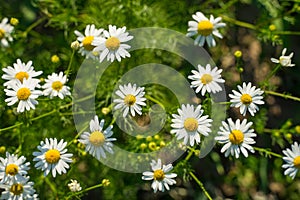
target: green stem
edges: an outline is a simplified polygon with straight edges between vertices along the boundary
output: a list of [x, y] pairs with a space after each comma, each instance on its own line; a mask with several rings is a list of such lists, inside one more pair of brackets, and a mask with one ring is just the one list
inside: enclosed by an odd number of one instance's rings
[[200, 187], [204, 193], [206, 197], [210, 200], [212, 200], [212, 198], [209, 194], [205, 188], [203, 184], [193, 173], [194, 172], [189, 172], [189, 173], [191, 176], [196, 182]]
[[75, 52], [75, 50], [73, 49], [70, 60], [68, 66], [68, 67], [65, 73], [66, 75], [67, 77], [69, 73], [71, 68], [74, 56]]
[[271, 77], [273, 77], [280, 68], [281, 66], [279, 63], [271, 72], [264, 81], [266, 84], [268, 82]]
[[154, 98], [148, 95], [144, 96], [151, 101], [158, 104], [159, 105], [165, 110], [165, 108], [163, 104], [161, 102]]
[[57, 195], [57, 193], [56, 186], [53, 184], [52, 183], [48, 178], [49, 177], [45, 177], [45, 181], [47, 185], [48, 184], [50, 188], [55, 195], [56, 197]]
[[45, 16], [41, 18], [36, 21], [32, 24], [25, 30], [23, 34], [24, 34], [25, 38], [29, 32], [34, 28], [40, 24], [45, 20], [48, 18]]
[[190, 150], [188, 154], [185, 159], [185, 161], [188, 161], [190, 159], [194, 152], [194, 149], [190, 148]]
[[283, 156], [279, 154], [272, 152], [266, 149], [257, 147], [253, 147], [254, 149], [254, 150], [264, 153], [268, 155], [270, 155], [280, 158], [284, 157]]
[[280, 93], [272, 91], [265, 91], [266, 94], [268, 94], [276, 96], [282, 97], [286, 99], [291, 99], [297, 101], [299, 101], [300, 103], [300, 98], [299, 97], [295, 97], [290, 95]]
[[296, 31], [298, 32], [294, 31], [274, 31], [274, 34], [281, 35], [300, 35], [300, 32]]
[[247, 28], [254, 30], [257, 30], [256, 26], [255, 26], [252, 24], [237, 20], [229, 17], [225, 15], [221, 15], [221, 16], [223, 20], [228, 22], [231, 23], [235, 24], [235, 25]]
[[94, 189], [98, 188], [103, 186], [102, 182], [101, 184], [95, 185], [85, 189], [78, 192], [76, 192], [67, 197], [66, 199], [71, 199], [71, 197], [80, 195], [81, 194]]

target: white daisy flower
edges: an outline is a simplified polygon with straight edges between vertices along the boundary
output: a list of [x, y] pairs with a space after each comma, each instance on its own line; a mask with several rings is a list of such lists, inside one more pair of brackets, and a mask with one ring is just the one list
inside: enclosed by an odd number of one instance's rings
[[121, 90], [117, 90], [116, 93], [120, 98], [121, 99], [114, 99], [113, 103], [116, 103], [114, 109], [122, 109], [123, 111], [123, 117], [126, 117], [129, 112], [130, 111], [131, 116], [135, 116], [135, 112], [136, 113], [140, 115], [142, 114], [141, 110], [142, 110], [141, 106], [146, 106], [145, 102], [146, 98], [144, 98], [145, 91], [144, 93], [144, 87], [139, 87], [135, 84], [128, 83], [128, 85], [120, 85], [119, 88]]
[[240, 113], [244, 116], [246, 115], [247, 109], [253, 117], [259, 109], [257, 105], [257, 104], [260, 105], [264, 104], [263, 98], [262, 94], [265, 92], [260, 89], [256, 89], [254, 85], [253, 88], [251, 83], [250, 81], [247, 85], [244, 81], [242, 88], [239, 84], [237, 87], [238, 87], [239, 92], [232, 90], [233, 94], [229, 94], [231, 104], [231, 107], [240, 107]]
[[8, 22], [8, 18], [3, 18], [0, 24], [0, 36], [1, 46], [3, 47], [7, 47], [9, 46], [9, 42], [13, 41], [13, 39], [11, 35], [11, 34], [13, 31], [14, 27], [9, 24]]
[[103, 129], [105, 120], [104, 122], [103, 118], [99, 124], [98, 116], [95, 116], [90, 122], [90, 129], [91, 133], [87, 132], [85, 132], [81, 135], [79, 140], [77, 140], [85, 145], [85, 150], [95, 157], [96, 157], [99, 161], [101, 157], [106, 158], [106, 156], [105, 151], [106, 151], [112, 154], [114, 153], [112, 147], [113, 149], [113, 146], [112, 141], [116, 141], [116, 138], [110, 138], [113, 134], [112, 130], [113, 126], [111, 125], [104, 130]]
[[157, 190], [164, 192], [166, 188], [168, 190], [170, 189], [169, 186], [170, 185], [176, 184], [176, 181], [172, 178], [174, 178], [178, 175], [174, 173], [169, 173], [173, 168], [172, 164], [164, 165], [162, 165], [161, 160], [162, 159], [158, 159], [158, 161], [152, 160], [152, 162], [150, 164], [153, 171], [153, 172], [148, 171], [144, 172], [143, 173], [142, 179], [145, 180], [153, 180], [153, 181], [151, 186], [156, 194]]
[[31, 109], [35, 109], [35, 105], [39, 104], [38, 103], [35, 99], [39, 97], [43, 93], [40, 91], [35, 89], [37, 82], [33, 80], [30, 78], [26, 79], [24, 78], [22, 84], [18, 79], [15, 85], [11, 85], [11, 89], [4, 89], [8, 98], [4, 100], [6, 101], [8, 106], [9, 106], [13, 105], [18, 102], [17, 112], [24, 112], [25, 110], [29, 111]]
[[96, 37], [92, 44], [93, 45], [97, 47], [93, 50], [101, 52], [99, 58], [101, 63], [103, 61], [106, 56], [107, 60], [113, 62], [116, 58], [120, 63], [121, 59], [121, 58], [130, 57], [130, 55], [127, 50], [128, 49], [132, 47], [128, 44], [124, 44], [124, 42], [127, 42], [133, 38], [133, 36], [130, 36], [128, 32], [126, 32], [126, 27], [118, 28], [115, 26], [109, 25], [109, 31], [104, 30], [103, 34], [105, 38], [97, 38]]
[[29, 177], [24, 177], [24, 179], [10, 184], [8, 185], [3, 185], [3, 189], [5, 189], [6, 190], [2, 192], [1, 195], [0, 199], [13, 200], [23, 200], [28, 199], [33, 200], [38, 199], [37, 196], [35, 189], [33, 187], [34, 183], [30, 181], [29, 183]]
[[194, 146], [194, 143], [199, 144], [201, 139], [200, 138], [200, 134], [205, 135], [203, 136], [208, 136], [211, 131], [210, 127], [211, 125], [212, 119], [208, 119], [209, 116], [207, 115], [202, 116], [203, 112], [204, 112], [202, 108], [201, 110], [201, 105], [198, 105], [194, 110], [194, 106], [189, 104], [186, 105], [182, 104], [181, 109], [179, 107], [178, 111], [179, 115], [176, 114], [172, 114], [172, 118], [173, 116], [171, 127], [173, 128], [170, 133], [172, 134], [176, 133], [175, 137], [176, 136], [178, 140], [182, 139], [183, 138], [184, 139], [183, 144], [187, 145], [189, 140], [189, 142], [190, 146]]
[[292, 67], [296, 65], [291, 63], [292, 62], [291, 60], [294, 54], [292, 51], [292, 54], [291, 52], [289, 56], [285, 56], [285, 54], [287, 50], [285, 47], [282, 52], [282, 55], [278, 58], [280, 59], [272, 58], [271, 57], [271, 61], [274, 63], [278, 63], [277, 64], [279, 63], [281, 66], [286, 67]]
[[55, 176], [56, 178], [56, 172], [59, 174], [66, 173], [66, 169], [70, 168], [68, 163], [71, 163], [73, 154], [69, 153], [65, 153], [68, 151], [65, 148], [67, 144], [63, 139], [58, 143], [57, 139], [55, 138], [49, 138], [51, 139], [46, 138], [45, 141], [41, 141], [39, 146], [37, 147], [39, 151], [37, 152], [33, 152], [33, 155], [36, 157], [32, 160], [37, 162], [35, 165], [36, 168], [41, 170], [44, 171], [44, 176], [47, 176], [51, 171], [54, 178]]
[[4, 158], [0, 157], [0, 183], [4, 183], [9, 184], [9, 183], [23, 180], [25, 175], [27, 174], [27, 170], [29, 170], [29, 167], [30, 163], [28, 162], [25, 163], [26, 159], [23, 155], [19, 159], [17, 155], [11, 154], [8, 152], [6, 152], [6, 158]]
[[[6, 73], [1, 77], [5, 80], [7, 80], [8, 81], [4, 83], [4, 86], [11, 87], [11, 85], [15, 85], [18, 79], [21, 82], [23, 82], [24, 77], [25, 79], [32, 78], [37, 84], [40, 82], [39, 79], [35, 79], [34, 77], [36, 77], [42, 74], [44, 72], [40, 71], [35, 71], [33, 66], [32, 65], [32, 61], [28, 61], [26, 64], [19, 59], [17, 59], [17, 62], [13, 64], [14, 67], [9, 66], [6, 68], [1, 69]], [[37, 86], [38, 87], [40, 85], [37, 85]]]
[[220, 38], [223, 38], [218, 29], [219, 28], [225, 27], [226, 25], [225, 23], [221, 23], [221, 17], [214, 18], [213, 15], [210, 15], [210, 19], [209, 19], [204, 16], [202, 12], [196, 12], [196, 13], [192, 15], [192, 16], [195, 21], [189, 21], [188, 24], [189, 27], [187, 31], [188, 31], [187, 36], [190, 37], [197, 35], [197, 36], [194, 42], [195, 45], [203, 46], [206, 40], [207, 43], [209, 47], [213, 47], [217, 45], [213, 37], [213, 35], [214, 35]]
[[215, 137], [215, 140], [222, 144], [226, 144], [221, 148], [221, 153], [225, 153], [225, 157], [228, 157], [230, 153], [233, 157], [235, 155], [236, 158], [239, 158], [239, 155], [241, 151], [245, 157], [248, 157], [248, 153], [247, 150], [248, 150], [253, 153], [254, 153], [254, 149], [249, 145], [255, 143], [255, 140], [251, 137], [256, 137], [256, 134], [254, 133], [254, 129], [249, 129], [253, 122], [247, 122], [245, 118], [241, 123], [239, 118], [235, 123], [234, 123], [230, 117], [227, 124], [225, 121], [221, 121], [223, 126], [220, 127], [220, 131], [218, 131], [218, 136]]
[[78, 181], [76, 180], [71, 179], [71, 183], [68, 184], [68, 186], [71, 192], [77, 192], [82, 190], [81, 185], [80, 187], [80, 183], [76, 182]]
[[212, 69], [211, 68], [210, 64], [207, 64], [205, 68], [200, 65], [198, 65], [198, 71], [194, 70], [192, 70], [193, 75], [188, 76], [189, 79], [193, 80], [191, 84], [191, 88], [196, 87], [196, 93], [199, 93], [201, 89], [201, 94], [203, 97], [206, 92], [210, 93], [214, 93], [222, 91], [222, 89], [219, 83], [224, 83], [225, 81], [221, 76], [222, 69], [219, 69], [216, 67]]
[[283, 159], [286, 163], [282, 165], [282, 168], [287, 169], [284, 171], [284, 175], [288, 175], [289, 176], [293, 178], [291, 179], [294, 179], [297, 173], [300, 168], [300, 144], [299, 146], [297, 142], [293, 142], [295, 143], [291, 145], [291, 149], [289, 149], [283, 150], [283, 154], [285, 155], [283, 158]]
[[66, 96], [71, 94], [69, 90], [71, 88], [65, 85], [68, 80], [66, 75], [63, 74], [63, 72], [58, 73], [60, 74], [52, 73], [52, 75], [48, 75], [48, 77], [45, 81], [46, 83], [41, 87], [45, 90], [43, 92], [45, 96], [51, 95], [50, 96], [50, 98], [57, 96], [62, 99]]
[[74, 32], [77, 37], [77, 39], [80, 43], [79, 47], [80, 45], [79, 53], [81, 53], [81, 55], [86, 57], [87, 58], [94, 58], [94, 59], [98, 57], [98, 52], [97, 52], [93, 50], [95, 47], [92, 43], [96, 38], [102, 38], [101, 33], [102, 35], [103, 29], [96, 29], [94, 24], [91, 25], [88, 25], [86, 26], [84, 34], [76, 30]]

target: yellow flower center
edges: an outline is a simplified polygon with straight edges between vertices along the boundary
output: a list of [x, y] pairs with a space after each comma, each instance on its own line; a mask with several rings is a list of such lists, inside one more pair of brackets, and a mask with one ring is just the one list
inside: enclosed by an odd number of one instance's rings
[[209, 83], [213, 80], [213, 77], [209, 74], [203, 74], [200, 80], [201, 80], [201, 82], [205, 85]]
[[60, 81], [54, 81], [52, 84], [52, 86], [53, 90], [60, 91], [62, 89], [63, 85]]
[[154, 176], [154, 180], [161, 181], [164, 179], [165, 175], [163, 171], [164, 170], [159, 169], [154, 171], [154, 175], [152, 176]]
[[6, 174], [8, 174], [12, 176], [15, 176], [18, 172], [18, 166], [17, 165], [12, 163], [13, 164], [9, 164], [7, 165], [5, 170]]
[[5, 30], [4, 30], [0, 28], [0, 39], [4, 38], [5, 34]]
[[244, 104], [249, 105], [251, 102], [252, 104], [252, 97], [248, 94], [243, 94], [240, 99], [242, 100], [240, 101]]
[[103, 133], [99, 131], [95, 131], [91, 133], [89, 139], [89, 140], [93, 145], [98, 147], [99, 146], [103, 145], [103, 144], [105, 141], [105, 137]]
[[243, 132], [242, 132], [239, 130], [232, 130], [232, 131], [229, 136], [229, 139], [232, 144], [236, 144], [237, 145], [242, 143], [244, 139], [244, 135]]
[[94, 40], [94, 36], [87, 36], [83, 39], [82, 43], [84, 48], [88, 51], [89, 51], [93, 50], [95, 46], [92, 45], [92, 41]]
[[207, 36], [211, 34], [213, 30], [213, 24], [208, 20], [202, 20], [204, 21], [200, 21], [198, 24], [198, 34], [205, 36]]
[[118, 38], [114, 37], [111, 37], [107, 39], [105, 43], [105, 44], [108, 49], [113, 51], [114, 50], [118, 49], [120, 46], [120, 40]]
[[187, 131], [192, 132], [196, 131], [198, 127], [198, 121], [194, 118], [187, 118], [184, 122], [184, 127]]
[[30, 90], [27, 88], [20, 88], [17, 92], [17, 98], [20, 100], [27, 100], [31, 94]]
[[295, 167], [299, 169], [300, 169], [300, 156], [296, 156], [298, 157], [295, 157], [293, 162]]
[[17, 74], [16, 72], [15, 78], [22, 82], [23, 82], [24, 77], [25, 78], [28, 79], [29, 76], [27, 72], [18, 72]]
[[136, 101], [136, 97], [133, 95], [129, 94], [127, 95], [126, 95], [124, 99], [124, 103], [129, 106], [132, 106]]
[[54, 149], [52, 149], [48, 150], [45, 154], [45, 158], [46, 162], [50, 163], [51, 164], [57, 163], [59, 161], [60, 157], [60, 152], [58, 150]]
[[23, 185], [22, 185], [18, 183], [14, 184], [13, 184], [10, 189], [10, 192], [14, 194], [14, 195], [18, 195], [22, 194], [23, 190]]

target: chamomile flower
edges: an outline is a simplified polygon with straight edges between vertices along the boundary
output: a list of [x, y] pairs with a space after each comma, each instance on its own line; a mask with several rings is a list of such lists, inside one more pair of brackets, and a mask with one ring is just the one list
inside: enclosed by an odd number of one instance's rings
[[173, 129], [171, 130], [171, 134], [175, 133], [178, 140], [183, 139], [183, 142], [186, 146], [189, 142], [190, 146], [194, 146], [194, 143], [199, 144], [201, 139], [200, 138], [200, 134], [205, 135], [203, 136], [208, 136], [211, 131], [210, 127], [211, 125], [212, 119], [207, 118], [210, 116], [206, 115], [202, 115], [204, 111], [201, 109], [201, 105], [198, 105], [195, 109], [193, 105], [188, 104], [186, 105], [182, 104], [181, 109], [179, 107], [178, 111], [179, 115], [176, 114], [172, 114], [172, 118], [173, 117], [171, 126]]
[[80, 45], [79, 53], [81, 53], [81, 55], [86, 57], [87, 58], [97, 58], [98, 54], [98, 52], [94, 51], [95, 46], [91, 43], [97, 38], [102, 38], [101, 33], [102, 35], [103, 29], [96, 29], [94, 24], [91, 25], [88, 25], [86, 26], [84, 34], [76, 30], [74, 32], [77, 37], [77, 40], [80, 42], [79, 47]]
[[2, 192], [0, 199], [13, 200], [26, 200], [28, 199], [33, 200], [38, 199], [37, 196], [35, 189], [33, 187], [34, 183], [30, 181], [29, 183], [29, 177], [24, 177], [24, 179], [10, 184], [8, 185], [3, 185], [5, 186], [2, 188], [6, 190]]
[[200, 65], [198, 65], [198, 71], [194, 70], [192, 70], [193, 75], [188, 76], [188, 78], [192, 80], [191, 85], [192, 88], [196, 87], [196, 93], [199, 93], [201, 89], [201, 94], [203, 97], [206, 92], [211, 93], [215, 93], [223, 90], [219, 84], [225, 82], [225, 81], [221, 76], [222, 69], [218, 69], [217, 67], [211, 68], [210, 64], [207, 64], [205, 68]]
[[24, 77], [26, 79], [30, 78], [37, 83], [39, 83], [39, 79], [34, 78], [44, 73], [41, 71], [35, 71], [33, 66], [32, 65], [32, 61], [28, 61], [26, 64], [19, 59], [17, 59], [17, 62], [13, 64], [13, 67], [9, 66], [6, 68], [1, 69], [6, 73], [1, 77], [5, 80], [7, 80], [4, 84], [4, 86], [11, 87], [11, 85], [17, 84], [16, 83], [18, 79], [21, 82], [23, 82]]
[[300, 168], [300, 146], [297, 142], [293, 142], [295, 143], [291, 145], [291, 149], [287, 148], [286, 150], [283, 150], [283, 154], [285, 155], [283, 158], [283, 159], [286, 163], [282, 165], [283, 166], [281, 167], [285, 169], [284, 174], [289, 176], [293, 179], [294, 179], [297, 173]]
[[153, 180], [152, 184], [151, 186], [155, 193], [157, 192], [157, 190], [164, 192], [166, 188], [168, 190], [170, 189], [169, 186], [170, 185], [176, 184], [176, 181], [172, 178], [174, 178], [178, 175], [174, 173], [169, 173], [173, 168], [172, 164], [164, 165], [162, 165], [161, 159], [158, 159], [158, 161], [152, 160], [152, 162], [150, 164], [153, 171], [153, 172], [148, 171], [144, 172], [143, 173], [142, 179], [145, 180]]
[[13, 41], [13, 39], [11, 35], [12, 31], [13, 33], [14, 27], [9, 24], [8, 22], [8, 18], [3, 18], [0, 24], [0, 39], [1, 43], [0, 43], [2, 47], [7, 47], [9, 46], [9, 42]]
[[17, 84], [12, 84], [10, 89], [4, 89], [8, 98], [4, 100], [6, 101], [8, 106], [11, 106], [18, 102], [17, 112], [23, 112], [26, 110], [35, 109], [35, 105], [37, 105], [39, 101], [35, 100], [43, 93], [39, 90], [36, 90], [35, 88], [37, 84], [38, 83], [30, 78], [26, 79], [24, 78], [22, 84], [18, 79], [16, 83]]
[[67, 76], [63, 74], [63, 72], [58, 73], [60, 74], [53, 73], [50, 75], [48, 75], [48, 77], [45, 81], [46, 83], [41, 87], [44, 89], [43, 94], [46, 96], [50, 95], [50, 98], [57, 96], [62, 99], [66, 96], [71, 94], [69, 90], [71, 88], [65, 85], [67, 81]]
[[130, 41], [133, 37], [134, 36], [130, 36], [128, 32], [126, 32], [126, 27], [118, 28], [115, 26], [109, 25], [109, 29], [108, 31], [104, 30], [103, 35], [104, 33], [104, 38], [97, 38], [93, 41], [92, 45], [96, 46], [95, 51], [99, 51], [100, 52], [100, 56], [99, 57], [101, 63], [103, 61], [106, 56], [107, 60], [113, 62], [116, 58], [120, 63], [121, 59], [121, 58], [130, 57], [130, 55], [127, 50], [128, 49], [132, 47], [128, 44], [124, 44], [124, 42], [126, 42]]
[[255, 140], [251, 137], [256, 137], [256, 134], [254, 133], [254, 129], [250, 129], [250, 126], [254, 123], [250, 122], [248, 122], [248, 124], [246, 119], [245, 118], [241, 123], [239, 118], [236, 122], [235, 121], [234, 123], [230, 117], [227, 124], [225, 121], [221, 121], [223, 126], [221, 126], [219, 131], [218, 132], [218, 136], [215, 137], [215, 140], [224, 145], [221, 150], [221, 154], [225, 152], [225, 157], [227, 157], [231, 154], [233, 156], [235, 155], [236, 158], [239, 158], [240, 151], [246, 157], [248, 157], [248, 153], [247, 150], [251, 152], [252, 153], [254, 153], [254, 149], [250, 145], [255, 143]]
[[68, 151], [65, 148], [67, 144], [63, 139], [58, 142], [56, 138], [49, 138], [51, 139], [46, 138], [45, 141], [41, 141], [39, 146], [37, 147], [39, 151], [33, 153], [34, 158], [33, 161], [38, 161], [35, 165], [36, 168], [41, 170], [44, 171], [44, 176], [46, 176], [51, 172], [54, 178], [55, 176], [56, 178], [56, 173], [60, 174], [68, 172], [65, 170], [69, 168], [69, 164], [67, 163], [71, 163], [73, 154], [69, 153], [65, 153]]
[[93, 156], [100, 160], [101, 157], [106, 158], [106, 156], [105, 151], [106, 151], [112, 154], [114, 153], [112, 148], [113, 148], [112, 140], [113, 141], [117, 140], [115, 139], [117, 138], [110, 138], [113, 134], [112, 130], [113, 126], [111, 125], [104, 130], [104, 122], [106, 122], [102, 119], [100, 123], [97, 116], [95, 116], [90, 122], [90, 129], [91, 133], [87, 132], [85, 132], [81, 135], [79, 140], [78, 141], [85, 145], [85, 147], [86, 151], [90, 153]]
[[6, 152], [6, 158], [4, 158], [0, 157], [0, 183], [10, 184], [12, 182], [17, 182], [23, 180], [25, 175], [26, 175], [29, 168], [30, 163], [28, 162], [26, 162], [26, 158], [24, 156], [18, 157], [17, 155], [11, 154], [8, 152]]
[[238, 107], [240, 108], [240, 112], [244, 117], [245, 115], [248, 110], [253, 117], [255, 113], [259, 110], [259, 109], [257, 105], [261, 105], [264, 104], [263, 98], [262, 94], [265, 92], [258, 88], [256, 89], [255, 85], [253, 87], [250, 81], [247, 85], [244, 81], [241, 88], [240, 84], [237, 86], [239, 91], [239, 92], [232, 90], [233, 94], [229, 94], [231, 104], [231, 107]]
[[71, 179], [71, 183], [68, 184], [68, 186], [71, 192], [76, 192], [81, 191], [82, 187], [81, 189], [80, 183], [76, 182], [78, 181], [76, 180]]
[[144, 101], [147, 99], [143, 97], [145, 93], [144, 91], [145, 87], [139, 87], [135, 84], [128, 83], [127, 85], [121, 85], [119, 86], [119, 90], [116, 91], [116, 94], [121, 98], [119, 99], [114, 99], [113, 103], [116, 103], [114, 109], [122, 109], [123, 111], [123, 117], [126, 117], [129, 112], [133, 116], [135, 116], [135, 112], [136, 113], [140, 115], [142, 114], [141, 110], [142, 110], [141, 106], [145, 106], [146, 105]]
[[209, 47], [213, 47], [217, 45], [213, 37], [213, 35], [219, 37], [219, 38], [223, 38], [223, 37], [218, 30], [218, 29], [227, 26], [225, 25], [227, 24], [219, 22], [221, 21], [221, 17], [214, 18], [213, 15], [210, 15], [210, 19], [204, 16], [205, 15], [201, 12], [196, 12], [196, 13], [192, 15], [192, 16], [195, 21], [189, 21], [188, 24], [189, 27], [187, 31], [188, 31], [187, 36], [190, 37], [197, 35], [197, 36], [194, 42], [195, 45], [203, 46], [206, 40], [207, 43]]
[[282, 52], [282, 55], [278, 58], [280, 59], [272, 58], [271, 57], [271, 61], [274, 63], [278, 63], [277, 64], [279, 63], [281, 66], [286, 67], [292, 67], [296, 65], [291, 63], [292, 62], [291, 60], [294, 54], [293, 52], [291, 53], [289, 54], [291, 55], [286, 56], [285, 54], [287, 50], [285, 47]]

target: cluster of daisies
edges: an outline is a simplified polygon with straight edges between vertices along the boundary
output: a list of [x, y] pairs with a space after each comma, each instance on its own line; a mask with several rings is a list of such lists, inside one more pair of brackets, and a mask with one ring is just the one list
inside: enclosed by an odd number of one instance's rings
[[[49, 74], [44, 84], [40, 85], [41, 81], [37, 78], [43, 71], [35, 71], [31, 61], [24, 63], [19, 59], [12, 65], [2, 69], [4, 73], [2, 77], [5, 81], [5, 92], [8, 97], [5, 101], [9, 107], [17, 103], [17, 112], [33, 110], [38, 103], [37, 99], [40, 95], [63, 98], [71, 94], [70, 89], [67, 85], [67, 76], [62, 72]], [[79, 49], [79, 53], [87, 58], [92, 58], [102, 62], [106, 60], [112, 62], [116, 60], [120, 62], [122, 58], [130, 57], [128, 50], [132, 47], [127, 43], [134, 38], [126, 31], [126, 27], [118, 28], [110, 24], [107, 31], [92, 24], [85, 27], [84, 34], [76, 30], [77, 39], [71, 46]], [[182, 104], [176, 113], [172, 114], [171, 133], [185, 145], [192, 147], [201, 143], [201, 138], [211, 135], [212, 119], [205, 115], [201, 105]], [[0, 187], [4, 189], [1, 199], [36, 199], [37, 197], [33, 188], [33, 182], [30, 182], [27, 173], [30, 164], [24, 156], [18, 157], [13, 154], [6, 153], [6, 158], [0, 158]], [[226, 157], [230, 155], [238, 158], [241, 154], [248, 158], [248, 152], [254, 153], [254, 149], [251, 145], [255, 144], [256, 133], [251, 127], [253, 123], [243, 119], [234, 120], [229, 117], [219, 128], [215, 140], [222, 145], [221, 151]], [[37, 146], [38, 151], [33, 152], [35, 168], [43, 171], [45, 177], [50, 173], [54, 177], [66, 173], [72, 162], [73, 153], [68, 153], [66, 148], [67, 144], [63, 139], [59, 141], [55, 138], [47, 138]], [[104, 128], [104, 119], [99, 120], [97, 115], [89, 123], [90, 131], [83, 132], [77, 140], [85, 146], [85, 151], [94, 156], [97, 160], [106, 159], [106, 153], [114, 154], [113, 143], [117, 138], [112, 138], [113, 132], [113, 125]], [[146, 105], [145, 88], [132, 83], [119, 85], [114, 102], [114, 109], [122, 112], [122, 117], [133, 117], [137, 115], [142, 115], [142, 107]], [[193, 16], [194, 21], [188, 21], [188, 37], [196, 36], [195, 45], [203, 46], [206, 42], [209, 47], [216, 46], [216, 42], [213, 36], [223, 38], [218, 29], [225, 26], [220, 17], [215, 18], [211, 15], [209, 19], [200, 12], [196, 12]], [[207, 94], [213, 94], [223, 91], [222, 87], [225, 82], [221, 75], [223, 70], [208, 64], [204, 66], [198, 65], [187, 78], [191, 80], [191, 88], [203, 96]], [[253, 117], [259, 110], [259, 105], [264, 104], [263, 97], [263, 91], [252, 84], [244, 82], [229, 94], [231, 107], [239, 108], [239, 112], [244, 116], [248, 113]], [[173, 168], [172, 164], [163, 164], [159, 158], [150, 163], [152, 171], [143, 172], [142, 180], [153, 180], [152, 185], [154, 192], [168, 190], [170, 185], [176, 184], [176, 174], [170, 172]], [[294, 178], [300, 166], [300, 146], [296, 141], [290, 148], [283, 151], [285, 164], [282, 166], [285, 170], [284, 174]], [[11, 34], [13, 28], [5, 17], [0, 24], [0, 37], [2, 46], [8, 46], [8, 41], [12, 41]], [[278, 59], [272, 58], [271, 61], [285, 67], [295, 66], [291, 62], [293, 54], [286, 56], [286, 47]], [[81, 190], [80, 184], [74, 179], [67, 186], [74, 192]]]
[[77, 37], [77, 40], [79, 44], [79, 51], [81, 55], [87, 58], [92, 58], [100, 61], [101, 63], [106, 57], [108, 62], [109, 61], [113, 62], [115, 59], [120, 62], [122, 58], [130, 57], [130, 53], [126, 50], [130, 48], [130, 45], [124, 43], [131, 40], [134, 36], [130, 36], [128, 32], [126, 32], [126, 27], [118, 28], [113, 25], [109, 25], [108, 30], [104, 30], [103, 28], [97, 29], [94, 24], [91, 25], [87, 25], [85, 29], [84, 34], [76, 30], [75, 33]]
[[28, 61], [26, 64], [19, 59], [17, 59], [16, 63], [13, 63], [13, 67], [11, 66], [2, 69], [4, 73], [1, 78], [7, 81], [4, 84], [5, 89], [4, 90], [8, 98], [4, 99], [8, 106], [13, 106], [11, 105], [17, 104], [17, 112], [20, 113], [34, 109], [38, 103], [37, 98], [42, 95], [52, 98], [57, 96], [62, 99], [67, 95], [71, 95], [70, 91], [70, 87], [65, 85], [67, 81], [67, 76], [62, 73], [64, 72], [53, 73], [45, 79], [45, 84], [41, 86], [39, 81], [41, 80], [36, 77], [42, 74], [42, 71], [35, 71], [32, 65], [32, 61]]

